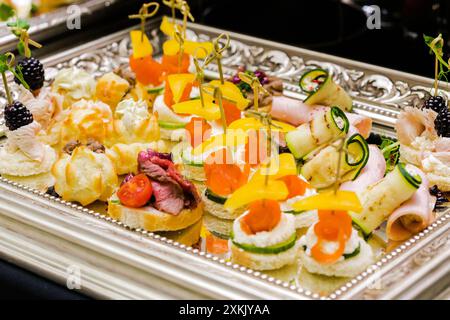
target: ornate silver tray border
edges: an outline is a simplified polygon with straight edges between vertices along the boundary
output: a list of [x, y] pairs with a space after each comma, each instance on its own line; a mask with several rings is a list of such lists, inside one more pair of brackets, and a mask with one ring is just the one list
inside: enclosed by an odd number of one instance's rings
[[[68, 15], [67, 10], [68, 6], [65, 6], [29, 19], [31, 27], [29, 32], [32, 38], [36, 40], [41, 40], [46, 37], [56, 28], [62, 27], [66, 23]], [[82, 0], [75, 3], [80, 9], [81, 16], [91, 14], [103, 8], [108, 7], [118, 0]], [[11, 50], [14, 48], [17, 40], [9, 31], [5, 26], [5, 23], [0, 22], [0, 51]]]
[[[237, 273], [246, 275], [236, 283], [229, 281], [222, 284], [221, 290], [237, 285], [241, 291], [253, 290], [261, 285], [261, 281], [271, 284], [264, 292], [259, 291], [252, 297], [293, 298], [370, 298], [383, 297], [401, 284], [404, 279], [391, 271], [397, 268], [401, 268], [403, 274], [411, 274], [427, 268], [426, 261], [437, 258], [439, 266], [448, 260], [448, 245], [450, 241], [447, 222], [450, 217], [450, 210], [446, 210], [436, 222], [427, 229], [385, 256], [378, 262], [363, 273], [343, 286], [328, 297], [322, 297], [315, 293], [305, 290], [268, 276], [231, 263], [195, 249], [189, 248], [162, 237], [140, 230], [133, 230], [141, 236], [140, 241], [151, 238], [152, 246], [156, 245], [155, 241], [170, 245], [189, 253], [190, 257], [203, 257], [204, 262], [211, 261], [227, 269], [213, 274], [202, 272], [203, 286], [210, 287], [220, 276], [228, 279]], [[125, 60], [128, 55], [128, 46], [126, 38], [127, 30], [47, 59], [44, 63], [48, 66], [62, 67], [67, 64], [77, 65], [94, 73], [108, 71]], [[114, 230], [115, 236], [119, 235], [126, 238], [132, 237], [124, 229], [130, 229], [121, 223], [108, 217], [74, 204], [66, 202], [1, 178], [0, 183], [0, 188], [11, 193], [11, 187], [16, 191], [26, 191], [21, 196], [26, 198], [33, 194], [38, 196], [33, 198], [33, 203], [46, 206], [53, 210], [47, 214], [58, 213], [64, 215], [65, 219], [69, 219], [75, 212], [84, 214], [78, 215], [79, 230], [82, 234], [87, 222], [92, 229], [91, 222], [84, 221], [90, 215], [104, 222], [121, 227], [121, 231]], [[274, 53], [280, 45], [239, 35], [232, 34], [232, 38], [237, 40], [240, 46], [246, 46], [244, 42], [252, 42], [259, 45], [260, 51]], [[222, 31], [191, 24], [190, 29], [195, 31], [203, 38], [216, 35]], [[389, 71], [399, 78], [422, 80], [422, 87], [426, 89], [431, 80]], [[335, 63], [343, 63], [339, 59], [329, 56], [317, 54], [321, 59]], [[369, 70], [376, 67], [346, 61], [348, 68], [358, 65]], [[286, 86], [288, 91], [295, 81], [296, 74], [286, 81]], [[416, 258], [421, 256], [423, 252], [427, 252], [428, 259], [424, 259], [423, 263], [417, 263]], [[183, 262], [188, 266], [195, 265], [194, 259], [189, 259]], [[63, 204], [58, 209], [50, 207], [50, 203]], [[158, 21], [154, 21], [149, 25], [152, 30], [158, 25]], [[301, 54], [305, 50], [289, 47], [290, 51], [297, 51]], [[375, 100], [373, 105], [381, 107], [381, 103]], [[226, 63], [228, 72], [231, 72], [230, 64]], [[10, 217], [15, 218], [20, 212], [16, 212]], [[369, 109], [369, 112], [376, 112], [380, 109]], [[402, 284], [406, 288], [411, 284], [407, 282]], [[101, 232], [105, 232], [107, 228], [103, 225]], [[293, 96], [300, 93], [290, 91]], [[226, 59], [230, 59], [234, 56], [230, 54]], [[171, 250], [171, 254], [176, 256], [175, 251]], [[195, 291], [200, 283], [194, 286]], [[374, 282], [380, 285], [374, 287]], [[130, 248], [133, 244], [127, 243]], [[4, 201], [8, 198], [1, 197]], [[205, 268], [206, 264], [200, 263]], [[402, 106], [398, 103], [397, 108]], [[389, 117], [387, 112], [384, 116]], [[155, 41], [159, 41], [158, 36]], [[321, 62], [315, 60], [317, 64]], [[50, 77], [52, 71], [50, 67]], [[169, 250], [167, 246], [164, 250]]]

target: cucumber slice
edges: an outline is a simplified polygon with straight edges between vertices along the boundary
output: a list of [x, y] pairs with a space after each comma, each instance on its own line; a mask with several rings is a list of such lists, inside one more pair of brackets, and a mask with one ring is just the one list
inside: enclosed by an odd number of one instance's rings
[[184, 123], [176, 123], [172, 122], [158, 121], [159, 126], [164, 129], [173, 130], [178, 129], [182, 129], [186, 127], [186, 124]]
[[226, 202], [228, 198], [226, 197], [221, 196], [214, 193], [209, 189], [206, 189], [205, 192], [205, 197], [214, 202], [222, 205]]
[[181, 153], [181, 157], [183, 164], [191, 166], [199, 167], [203, 167], [204, 166], [202, 161], [197, 159], [197, 160], [192, 158], [191, 152], [188, 152], [193, 149], [188, 149], [190, 150], [185, 150]]
[[234, 241], [234, 235], [235, 234], [231, 233], [231, 239], [233, 244], [237, 247], [245, 251], [260, 254], [277, 254], [288, 250], [294, 246], [296, 242], [297, 238], [297, 234], [295, 233], [287, 240], [281, 243], [272, 246], [266, 247], [259, 247], [247, 244], [241, 244]]
[[361, 193], [361, 202], [364, 209], [361, 213], [350, 212], [353, 221], [366, 235], [371, 233], [383, 223], [395, 209], [396, 209], [404, 202], [411, 198], [419, 187], [421, 183], [421, 179], [411, 174], [407, 169], [404, 164], [401, 163], [396, 166], [394, 170], [389, 173], [381, 180], [375, 184], [368, 187], [365, 191]]
[[303, 213], [307, 211], [304, 210], [300, 211], [291, 210], [287, 210], [289, 211], [284, 211], [282, 212], [286, 214], [299, 215]]
[[299, 82], [299, 85], [302, 91], [306, 93], [310, 94], [318, 90], [320, 86], [325, 80], [328, 76], [328, 72], [322, 69], [315, 69], [304, 73]]
[[344, 112], [337, 107], [332, 107], [325, 112], [317, 114], [311, 122], [300, 126], [295, 130], [291, 131], [286, 134], [286, 142], [287, 146], [293, 155], [298, 159], [303, 158], [311, 152], [330, 142], [334, 139], [342, 134], [347, 134], [349, 127], [349, 122]]
[[[305, 99], [304, 103], [309, 105], [339, 106], [338, 107], [346, 111], [351, 111], [353, 106], [352, 99], [345, 91], [342, 87], [335, 83], [329, 73], [327, 72], [325, 80], [323, 80], [324, 75], [321, 75], [320, 78], [322, 82], [315, 91], [311, 92], [309, 96]], [[324, 70], [320, 69], [315, 72], [320, 75]], [[314, 74], [315, 70], [307, 72], [309, 73]], [[311, 78], [306, 75], [306, 79]], [[299, 85], [302, 87], [302, 84]]]
[[162, 93], [164, 90], [164, 86], [160, 87], [157, 87], [148, 89], [147, 92], [150, 94], [154, 94], [158, 95]]
[[343, 254], [344, 259], [346, 260], [356, 256], [360, 253], [361, 248], [361, 244], [359, 244], [357, 248], [352, 252], [348, 254]]

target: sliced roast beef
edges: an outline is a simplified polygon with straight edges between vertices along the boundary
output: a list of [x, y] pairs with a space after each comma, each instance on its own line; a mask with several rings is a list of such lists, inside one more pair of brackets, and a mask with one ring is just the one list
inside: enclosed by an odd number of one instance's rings
[[164, 182], [169, 180], [169, 177], [167, 173], [166, 169], [157, 164], [153, 162], [149, 159], [139, 163], [139, 171], [146, 174], [151, 180], [155, 181]]
[[152, 181], [153, 195], [155, 199], [154, 206], [158, 210], [174, 215], [178, 215], [183, 209], [185, 204], [184, 199], [183, 191], [179, 185], [175, 183], [171, 182], [164, 182]]
[[[138, 159], [140, 172], [145, 173], [152, 181], [152, 185], [155, 183], [157, 190], [156, 192], [154, 187], [154, 195], [156, 200], [155, 207], [159, 210], [173, 214], [177, 214], [185, 207], [192, 209], [196, 208], [200, 200], [200, 198], [194, 185], [180, 174], [171, 159], [170, 154], [161, 154], [149, 150], [146, 152], [141, 152]], [[178, 201], [174, 201], [175, 197]], [[174, 203], [170, 203], [172, 200]], [[180, 203], [182, 204], [180, 208]]]

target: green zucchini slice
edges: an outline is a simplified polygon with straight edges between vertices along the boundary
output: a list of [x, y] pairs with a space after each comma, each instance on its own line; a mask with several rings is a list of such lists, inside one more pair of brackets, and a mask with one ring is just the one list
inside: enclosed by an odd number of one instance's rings
[[395, 209], [396, 209], [404, 202], [411, 198], [420, 186], [421, 182], [420, 177], [411, 174], [403, 163], [399, 163], [394, 170], [389, 173], [380, 181], [370, 186], [365, 190], [361, 192], [360, 198], [363, 209], [362, 213], [350, 213], [355, 224], [362, 230], [364, 234], [369, 234], [383, 223]]
[[[334, 184], [336, 175], [339, 152], [333, 145], [329, 145], [310, 157], [305, 159], [305, 162], [301, 169], [301, 173], [310, 183], [315, 189], [326, 189]], [[345, 145], [349, 153], [342, 153], [340, 173], [341, 182], [352, 180], [359, 176], [360, 173], [367, 163], [369, 156], [369, 150], [366, 140], [359, 134], [355, 134], [346, 140]]]
[[322, 69], [315, 69], [304, 73], [299, 82], [299, 85], [302, 91], [306, 93], [310, 94], [318, 90], [321, 84], [325, 81], [328, 76], [328, 72]]
[[247, 244], [241, 244], [234, 241], [234, 235], [235, 234], [231, 233], [231, 239], [233, 244], [237, 247], [245, 251], [260, 254], [277, 254], [286, 251], [295, 246], [295, 245], [297, 238], [297, 234], [295, 233], [287, 240], [281, 243], [272, 246], [266, 247], [259, 247]]
[[343, 180], [355, 180], [360, 174], [362, 170], [366, 165], [368, 161], [370, 153], [368, 145], [366, 140], [359, 134], [355, 134], [349, 138], [346, 143], [346, 148], [348, 152], [345, 155], [345, 162], [348, 166], [353, 168], [353, 170], [344, 175]]

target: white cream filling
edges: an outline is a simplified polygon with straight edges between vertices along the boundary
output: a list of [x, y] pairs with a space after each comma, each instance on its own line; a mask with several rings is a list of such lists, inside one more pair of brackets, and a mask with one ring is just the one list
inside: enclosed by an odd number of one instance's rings
[[[310, 227], [305, 235], [301, 237], [300, 242], [301, 246], [306, 246], [305, 254], [312, 257], [311, 250], [317, 243], [318, 239], [314, 231], [315, 224]], [[350, 239], [347, 240], [343, 254], [349, 254], [355, 251], [363, 240], [359, 237], [358, 232], [354, 229], [352, 229], [352, 233]], [[338, 250], [339, 246], [339, 242], [335, 241], [322, 241], [322, 249], [324, 253], [328, 254], [332, 254]], [[338, 261], [344, 260], [344, 256], [341, 256]]]
[[71, 96], [74, 100], [79, 100], [83, 98], [89, 99], [94, 95], [96, 88], [96, 83], [94, 78], [90, 74], [83, 70], [76, 68], [68, 68], [60, 71], [56, 76], [52, 86], [54, 90], [58, 92], [61, 89], [67, 91], [67, 95]]
[[153, 113], [157, 113], [158, 115], [158, 119], [159, 121], [175, 123], [181, 124], [185, 124], [189, 123], [193, 116], [181, 116], [177, 114], [172, 110], [165, 104], [163, 95], [160, 95], [155, 99], [153, 107]]
[[148, 119], [150, 116], [146, 102], [141, 100], [137, 102], [132, 99], [127, 99], [122, 101], [118, 104], [116, 108], [115, 113], [116, 118], [121, 119], [126, 129], [130, 132], [132, 132], [139, 122], [143, 120]]
[[289, 215], [283, 214], [279, 223], [273, 230], [269, 231], [265, 231], [259, 232], [253, 235], [249, 235], [244, 232], [241, 228], [240, 220], [249, 212], [247, 211], [241, 216], [235, 220], [233, 225], [234, 241], [241, 244], [246, 244], [255, 246], [260, 247], [266, 247], [273, 246], [288, 240], [295, 232], [294, 219], [293, 217]]

